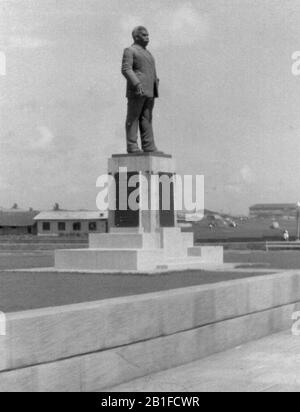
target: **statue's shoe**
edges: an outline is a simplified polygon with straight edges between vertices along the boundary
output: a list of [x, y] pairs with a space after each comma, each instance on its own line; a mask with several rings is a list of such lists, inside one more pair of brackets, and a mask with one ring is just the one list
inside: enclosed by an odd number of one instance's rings
[[132, 149], [134, 150], [129, 150], [127, 151], [129, 155], [130, 154], [139, 154], [143, 153], [143, 151], [139, 149]]
[[156, 148], [153, 150], [144, 150], [144, 153], [162, 154], [165, 153], [161, 151]]

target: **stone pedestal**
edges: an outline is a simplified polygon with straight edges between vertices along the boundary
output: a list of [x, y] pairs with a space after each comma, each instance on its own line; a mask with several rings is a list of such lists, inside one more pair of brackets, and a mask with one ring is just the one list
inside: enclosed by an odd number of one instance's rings
[[[175, 163], [170, 155], [160, 154], [139, 154], [137, 155], [113, 155], [108, 164], [108, 172], [113, 177], [116, 184], [109, 196], [109, 228], [137, 228], [143, 232], [153, 232], [162, 227], [175, 227], [177, 223], [175, 209], [175, 187], [174, 183], [175, 175]], [[139, 199], [139, 206], [138, 210], [132, 210], [129, 205], [130, 201], [130, 197], [135, 200], [138, 195]]]
[[[90, 271], [133, 271], [137, 272], [199, 268], [215, 265], [220, 266], [223, 262], [223, 247], [194, 247], [193, 240], [193, 233], [182, 233], [176, 222], [176, 208], [175, 163], [170, 155], [159, 153], [146, 154], [142, 153], [137, 155], [114, 155], [108, 161], [108, 172], [113, 177], [109, 192], [109, 233], [105, 234], [101, 233], [90, 234], [89, 241], [89, 249], [78, 250], [60, 250], [55, 252], [55, 267], [59, 270]], [[136, 207], [132, 209], [132, 199]]]

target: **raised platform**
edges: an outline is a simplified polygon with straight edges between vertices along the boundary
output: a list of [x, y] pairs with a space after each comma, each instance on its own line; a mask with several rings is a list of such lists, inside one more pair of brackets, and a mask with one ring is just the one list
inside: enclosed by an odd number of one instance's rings
[[139, 172], [143, 173], [147, 172], [152, 173], [161, 173], [165, 172], [170, 173], [175, 173], [176, 166], [172, 156], [162, 153], [143, 153], [139, 154], [114, 154], [108, 161], [108, 169], [109, 173], [113, 174], [114, 172], [118, 172], [120, 168], [126, 167], [128, 172]]
[[148, 374], [175, 367], [274, 333], [291, 328], [292, 324], [292, 314], [300, 309], [300, 275], [296, 272], [285, 273], [225, 282], [215, 284], [105, 300], [98, 302], [87, 303], [7, 314], [7, 336], [0, 336], [0, 392], [15, 391], [29, 392], [34, 391], [100, 391]]
[[114, 154], [113, 153], [112, 158], [124, 158], [141, 157], [159, 157], [168, 158], [172, 158], [172, 155], [159, 151], [155, 152], [142, 152], [138, 153]]
[[55, 253], [55, 268], [58, 270], [84, 270], [101, 271], [106, 270], [123, 271], [146, 271], [184, 269], [199, 269], [208, 264], [217, 266], [223, 263], [223, 248], [214, 246], [193, 246], [193, 233], [182, 233], [180, 228], [163, 228], [156, 232], [149, 233], [137, 232], [125, 232], [114, 227], [114, 232], [107, 234], [91, 234], [89, 238], [89, 249], [65, 250], [57, 250]]
[[117, 270], [128, 271], [151, 270], [154, 268], [154, 261], [155, 263], [155, 268], [161, 267], [164, 263], [163, 254], [163, 250], [157, 250], [151, 249], [147, 250], [126, 248], [100, 249], [84, 249], [55, 251], [55, 269], [72, 270], [72, 269], [83, 270]]
[[160, 237], [159, 233], [128, 233], [118, 230], [118, 232], [100, 235], [98, 234], [91, 234], [89, 238], [89, 248], [109, 248], [116, 249], [114, 248], [135, 249], [154, 249], [160, 247]]
[[108, 234], [99, 233], [91, 234], [89, 238], [89, 248], [85, 250], [60, 250], [55, 252], [55, 269], [63, 271], [93, 271], [97, 272], [110, 271], [124, 272], [133, 271], [137, 273], [148, 271], [195, 269], [201, 269], [205, 265], [213, 265], [218, 266], [223, 263], [223, 247], [194, 246], [193, 233], [183, 233], [177, 225], [176, 212], [178, 189], [175, 179], [176, 171], [175, 162], [171, 155], [160, 152], [153, 153], [121, 154], [114, 154], [108, 161], [108, 173], [111, 177], [108, 189]]

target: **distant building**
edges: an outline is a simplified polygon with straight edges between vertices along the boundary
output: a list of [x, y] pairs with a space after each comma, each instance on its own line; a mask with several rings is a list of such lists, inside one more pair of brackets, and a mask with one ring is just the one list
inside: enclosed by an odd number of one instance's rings
[[87, 234], [93, 232], [107, 232], [107, 222], [108, 216], [107, 212], [93, 211], [67, 211], [57, 210], [55, 211], [48, 211], [39, 213], [35, 218], [37, 225], [37, 229], [38, 235], [46, 236], [73, 235]]
[[295, 218], [297, 209], [296, 204], [257, 204], [249, 208], [249, 213], [250, 217], [261, 218], [259, 217], [282, 218]]
[[0, 235], [18, 235], [37, 234], [37, 224], [33, 218], [40, 212], [32, 210], [28, 211], [17, 209], [0, 209]]

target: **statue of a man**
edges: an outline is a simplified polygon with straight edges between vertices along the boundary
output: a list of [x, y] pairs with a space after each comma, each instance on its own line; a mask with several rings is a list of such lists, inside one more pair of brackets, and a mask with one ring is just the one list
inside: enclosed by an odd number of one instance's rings
[[155, 100], [158, 96], [158, 86], [159, 80], [156, 73], [155, 61], [152, 55], [146, 48], [149, 43], [149, 33], [145, 27], [139, 26], [133, 30], [132, 34], [134, 41], [132, 46], [124, 50], [122, 65], [122, 73], [127, 80], [127, 91], [128, 107], [126, 123], [127, 153], [141, 153], [138, 144], [138, 127], [140, 130], [140, 134], [143, 152], [158, 152], [154, 140], [152, 121], [152, 114]]

